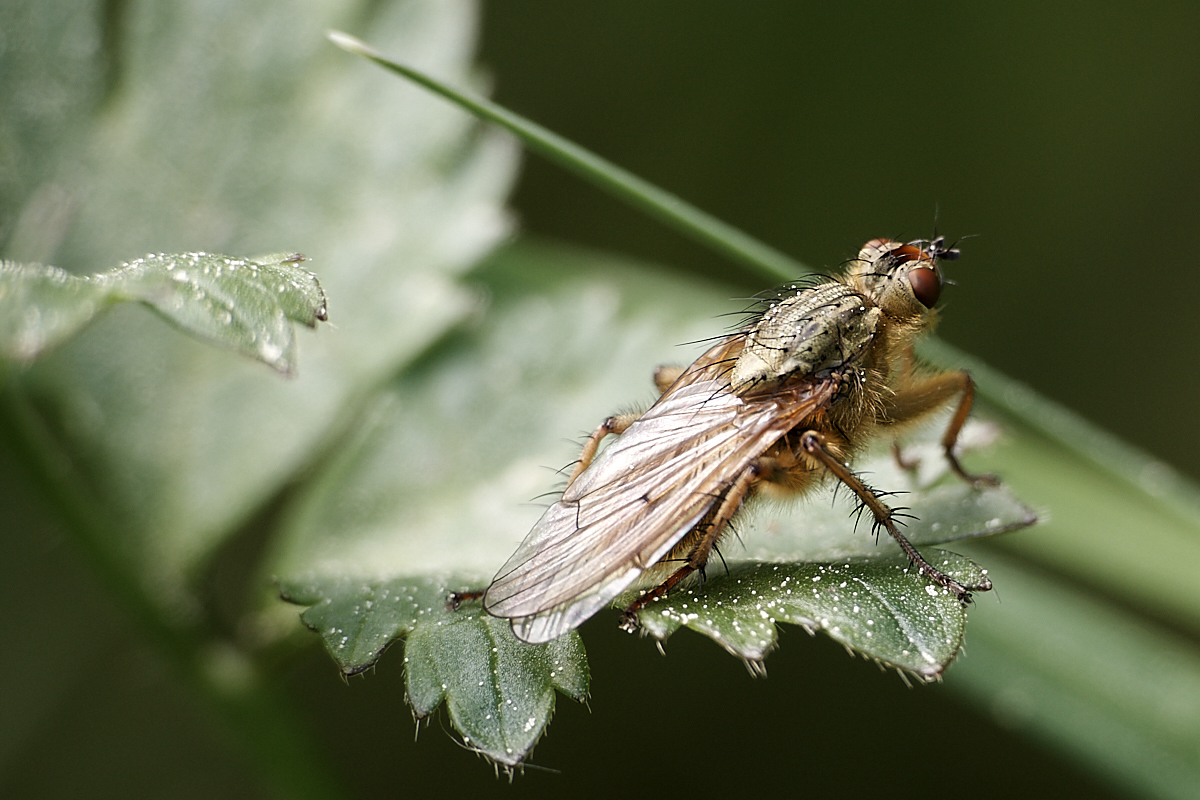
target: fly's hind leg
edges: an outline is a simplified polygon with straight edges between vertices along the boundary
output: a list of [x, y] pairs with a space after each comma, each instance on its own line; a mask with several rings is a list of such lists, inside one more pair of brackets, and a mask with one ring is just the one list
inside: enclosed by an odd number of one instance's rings
[[[641, 416], [641, 413], [626, 413], [612, 416], [604, 420], [589, 436], [578, 461], [567, 482], [568, 487], [593, 461], [604, 438], [611, 434], [620, 435]], [[683, 373], [686, 368], [675, 366], [659, 366], [654, 370], [653, 381], [661, 396]]]
[[[957, 394], [959, 398], [958, 405], [942, 437], [941, 443], [945, 456], [952, 470], [962, 479], [976, 485], [998, 485], [999, 481], [994, 475], [968, 473], [962, 466], [955, 452], [957, 441], [973, 404], [976, 385], [967, 371], [944, 372], [929, 376], [923, 376], [908, 370], [896, 391], [886, 402], [881, 421], [884, 425], [904, 424], [940, 407]], [[902, 458], [898, 448], [894, 448], [893, 453], [901, 467], [912, 468], [915, 464]]]
[[641, 416], [641, 412], [616, 415], [607, 418], [589, 435], [574, 469], [567, 482], [568, 487], [590, 466], [598, 451], [600, 444], [605, 437], [612, 434], [619, 435], [629, 428]]
[[688, 553], [684, 565], [671, 574], [660, 584], [639, 597], [622, 612], [620, 627], [630, 633], [638, 628], [637, 613], [650, 604], [665, 596], [680, 582], [695, 572], [704, 575], [704, 569], [719, 539], [750, 493], [756, 482], [764, 478], [764, 474], [772, 469], [771, 459], [759, 459], [752, 463], [732, 482], [714, 507], [696, 526], [688, 536], [695, 537], [695, 541]]
[[448, 611], [457, 611], [463, 603], [480, 600], [484, 597], [486, 590], [468, 590], [460, 592], [449, 592], [445, 606]]
[[931, 565], [898, 529], [895, 521], [896, 511], [884, 503], [875, 492], [868, 487], [841, 462], [827, 450], [825, 437], [817, 431], [807, 431], [800, 438], [801, 446], [805, 453], [817, 460], [832, 474], [852, 491], [873, 515], [877, 525], [884, 527], [897, 542], [913, 564], [917, 566], [918, 572], [954, 594], [963, 603], [970, 603], [972, 591], [989, 591], [992, 587], [991, 582], [985, 578], [982, 583], [974, 585], [964, 585]]

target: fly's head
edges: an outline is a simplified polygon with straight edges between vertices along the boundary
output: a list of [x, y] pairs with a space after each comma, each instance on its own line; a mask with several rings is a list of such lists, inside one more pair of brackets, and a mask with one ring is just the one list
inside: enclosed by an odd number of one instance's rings
[[857, 260], [851, 262], [847, 274], [849, 281], [865, 296], [871, 299], [887, 318], [900, 322], [919, 325], [931, 316], [931, 311], [939, 299], [943, 282], [939, 264], [939, 260], [954, 260], [959, 256], [958, 250], [944, 246], [944, 240], [940, 237], [931, 241], [920, 240], [904, 243], [883, 239], [875, 239], [868, 242], [861, 249]]
[[931, 325], [943, 282], [938, 261], [956, 259], [959, 251], [944, 246], [943, 238], [905, 243], [875, 238], [862, 247], [858, 258], [850, 263], [845, 279], [829, 279], [803, 286], [793, 285], [773, 293], [761, 316], [743, 332], [746, 342], [730, 373], [731, 389], [740, 394], [773, 390], [796, 379], [853, 376], [880, 336], [911, 336]]

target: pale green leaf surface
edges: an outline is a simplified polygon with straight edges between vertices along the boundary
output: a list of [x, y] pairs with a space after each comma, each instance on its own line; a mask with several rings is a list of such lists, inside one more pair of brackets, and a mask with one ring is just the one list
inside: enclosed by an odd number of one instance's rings
[[295, 321], [310, 327], [327, 317], [326, 298], [315, 275], [297, 266], [305, 257], [297, 254], [282, 254], [250, 260], [206, 253], [150, 254], [108, 272], [79, 277], [52, 266], [0, 262], [0, 354], [12, 360], [31, 360], [74, 335], [106, 307], [120, 301], [143, 301], [188, 333], [260, 360], [287, 375], [296, 368]]
[[481, 275], [493, 300], [485, 316], [439, 346], [430, 357], [391, 384], [302, 499], [267, 565], [271, 573], [283, 577], [313, 573], [388, 578], [401, 575], [454, 573], [480, 582], [489, 579], [516, 547], [567, 475], [560, 470], [578, 456], [579, 439], [617, 407], [646, 407], [653, 399], [652, 370], [665, 360], [683, 362], [697, 356], [704, 345], [676, 346], [709, 335], [722, 324], [712, 318], [727, 304], [720, 289], [704, 283], [680, 284], [668, 275], [561, 250], [525, 247], [503, 253]]
[[[5, 118], [7, 141], [20, 146], [5, 161], [6, 200], [18, 209], [4, 255], [84, 271], [146, 252], [218, 251], [255, 254], [292, 246], [310, 257], [328, 295], [336, 325], [298, 337], [299, 377], [291, 382], [174, 333], [133, 305], [113, 308], [80, 336], [8, 381], [10, 410], [22, 419], [15, 432], [47, 459], [42, 468], [96, 520], [95, 536], [161, 609], [186, 621], [197, 611], [190, 583], [220, 545], [345, 427], [371, 389], [422, 351], [479, 303], [456, 279], [509, 230], [502, 204], [515, 170], [514, 147], [495, 136], [479, 136], [473, 121], [331, 47], [323, 33], [332, 26], [353, 26], [410, 53], [427, 68], [469, 83], [476, 8], [471, 2], [327, 3], [314, 0], [283, 4], [220, 2], [185, 4], [123, 3], [116, 37], [102, 39], [101, 3], [32, 7], [29, 14], [71, 18], [29, 26], [57, 53], [64, 26], [90, 45], [45, 72], [46, 81], [80, 80], [93, 94], [53, 94], [67, 101], [49, 121], [43, 108]], [[106, 64], [119, 64], [108, 85], [86, 78]], [[71, 136], [43, 135], [54, 124], [74, 126]], [[24, 92], [40, 93], [35, 77]]]

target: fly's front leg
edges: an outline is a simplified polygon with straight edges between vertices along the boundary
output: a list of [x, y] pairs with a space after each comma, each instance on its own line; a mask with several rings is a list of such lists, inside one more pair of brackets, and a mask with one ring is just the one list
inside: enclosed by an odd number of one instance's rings
[[480, 600], [484, 597], [486, 590], [481, 589], [479, 590], [469, 590], [458, 592], [449, 592], [445, 606], [448, 611], [457, 611], [463, 603]]
[[999, 485], [999, 480], [992, 474], [974, 474], [966, 472], [961, 465], [955, 453], [955, 445], [972, 408], [975, 392], [975, 384], [969, 373], [964, 370], [954, 373], [949, 373], [949, 377], [960, 387], [961, 393], [958, 405], [941, 441], [945, 456], [954, 472], [963, 479], [976, 485]]
[[[921, 376], [908, 371], [895, 392], [886, 402], [881, 422], [886, 425], [901, 424], [918, 418], [940, 407], [957, 394], [960, 400], [942, 437], [941, 444], [946, 458], [952, 470], [961, 478], [975, 485], [998, 485], [999, 481], [994, 475], [968, 473], [962, 466], [955, 452], [958, 439], [973, 404], [975, 389], [974, 381], [966, 371], [943, 372], [932, 376]], [[893, 451], [899, 464], [907, 469], [915, 465], [902, 459], [898, 448]]]
[[665, 596], [681, 581], [697, 571], [703, 576], [705, 567], [717, 542], [748, 496], [756, 482], [773, 469], [770, 459], [758, 459], [745, 469], [730, 485], [728, 489], [721, 497], [717, 506], [698, 523], [689, 536], [699, 535], [688, 554], [684, 564], [659, 585], [639, 597], [622, 612], [620, 627], [630, 633], [638, 628], [637, 613], [650, 604]]
[[825, 436], [815, 431], [807, 431], [800, 437], [800, 444], [805, 453], [817, 460], [832, 474], [852, 491], [873, 515], [877, 525], [883, 526], [897, 542], [913, 564], [917, 566], [918, 572], [954, 594], [963, 603], [970, 603], [972, 591], [989, 591], [992, 587], [991, 582], [985, 578], [982, 584], [964, 585], [931, 565], [899, 531], [895, 522], [895, 510], [886, 505], [882, 500], [827, 449]]

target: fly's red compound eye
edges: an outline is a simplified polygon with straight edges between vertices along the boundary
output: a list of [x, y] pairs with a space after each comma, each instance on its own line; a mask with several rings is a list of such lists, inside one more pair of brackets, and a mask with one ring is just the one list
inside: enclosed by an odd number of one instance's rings
[[919, 302], [927, 308], [932, 308], [938, 301], [942, 286], [941, 281], [935, 270], [927, 267], [918, 267], [909, 271], [907, 278], [913, 290], [914, 295]]
[[897, 264], [901, 264], [916, 260], [928, 260], [930, 256], [919, 248], [912, 244], [906, 244], [896, 248], [890, 252], [890, 256], [895, 259]]
[[[917, 300], [927, 308], [932, 308], [937, 302], [940, 296], [941, 288], [941, 281], [935, 269], [927, 267], [914, 267], [908, 273], [907, 278]], [[888, 255], [893, 259], [896, 267], [914, 261], [931, 261], [931, 255], [913, 244], [906, 244], [895, 248]]]

